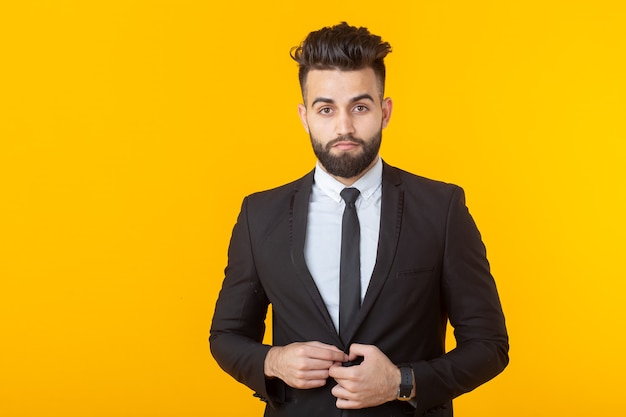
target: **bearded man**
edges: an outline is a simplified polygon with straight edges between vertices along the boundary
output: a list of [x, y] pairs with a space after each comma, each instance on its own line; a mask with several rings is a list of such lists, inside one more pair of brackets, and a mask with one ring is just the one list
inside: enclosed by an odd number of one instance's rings
[[[482, 240], [466, 205], [461, 187], [420, 177], [386, 164], [379, 156], [382, 132], [390, 121], [393, 100], [384, 97], [385, 73], [384, 59], [392, 47], [365, 29], [343, 23], [310, 33], [302, 44], [291, 51], [298, 64], [303, 101], [298, 112], [318, 160], [313, 172], [291, 183], [246, 197], [232, 235], [222, 288], [215, 309], [210, 338], [211, 352], [223, 370], [256, 392], [256, 396], [267, 402], [265, 416], [307, 417], [362, 416], [452, 416], [452, 399], [479, 386], [501, 372], [508, 363], [508, 339], [503, 313]], [[273, 344], [262, 344], [268, 305], [273, 311]], [[445, 338], [448, 321], [455, 329], [456, 349], [445, 352]]]

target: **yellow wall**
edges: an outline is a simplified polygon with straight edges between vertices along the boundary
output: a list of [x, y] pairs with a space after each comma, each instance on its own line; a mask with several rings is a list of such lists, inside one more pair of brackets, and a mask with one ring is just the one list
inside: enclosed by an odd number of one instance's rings
[[290, 2], [136, 1], [3, 1], [0, 16], [0, 415], [14, 417], [261, 416], [261, 403], [216, 367], [209, 354], [207, 340], [212, 310], [222, 278], [228, 240], [243, 195], [297, 178], [313, 166], [312, 151], [295, 113], [299, 97], [295, 67], [287, 52], [311, 30], [346, 19], [383, 35], [395, 48], [388, 60], [388, 94], [396, 100], [392, 123], [385, 133], [382, 154], [388, 162], [420, 174], [462, 185], [485, 240], [507, 316], [512, 346], [510, 367], [499, 378], [456, 401], [458, 416], [554, 416], [623, 415], [625, 291], [626, 184], [626, 7], [621, 0], [433, 1]]

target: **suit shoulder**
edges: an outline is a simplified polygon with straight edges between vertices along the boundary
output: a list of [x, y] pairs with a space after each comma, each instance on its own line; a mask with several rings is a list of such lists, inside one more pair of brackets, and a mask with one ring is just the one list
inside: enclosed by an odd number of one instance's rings
[[250, 204], [255, 207], [266, 207], [271, 206], [284, 207], [284, 202], [290, 200], [294, 193], [311, 186], [313, 176], [311, 172], [300, 178], [280, 186], [273, 188], [256, 192], [249, 195], [244, 199]]
[[395, 167], [389, 166], [389, 170], [397, 175], [397, 184], [401, 186], [409, 193], [416, 193], [424, 195], [428, 195], [433, 197], [438, 196], [444, 198], [450, 198], [451, 195], [459, 193], [463, 196], [464, 192], [463, 189], [458, 185], [437, 180], [418, 175]]

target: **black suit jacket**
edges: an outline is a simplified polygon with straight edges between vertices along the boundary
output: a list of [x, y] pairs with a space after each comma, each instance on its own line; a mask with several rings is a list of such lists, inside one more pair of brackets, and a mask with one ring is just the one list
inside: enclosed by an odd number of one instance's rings
[[[417, 396], [417, 408], [405, 402], [394, 401], [368, 409], [346, 411], [338, 410], [330, 390], [335, 383], [332, 379], [322, 388], [306, 390], [293, 389], [277, 379], [269, 380], [264, 377], [264, 359], [270, 346], [262, 344], [268, 305], [273, 304], [273, 345], [284, 345], [298, 341], [320, 341], [345, 349], [305, 262], [304, 247], [309, 198], [313, 182], [313, 172], [288, 185], [246, 197], [232, 235], [223, 285], [215, 308], [210, 339], [212, 354], [223, 369], [268, 401], [266, 416], [347, 416], [452, 415], [452, 398], [475, 388], [501, 372], [508, 363], [508, 339], [502, 310], [480, 235], [465, 205], [463, 189], [453, 185], [429, 180], [383, 164], [381, 223], [377, 258], [371, 280], [349, 342], [375, 345], [396, 364], [410, 363], [414, 370]], [[448, 319], [454, 328], [457, 347], [445, 353], [445, 336]]]

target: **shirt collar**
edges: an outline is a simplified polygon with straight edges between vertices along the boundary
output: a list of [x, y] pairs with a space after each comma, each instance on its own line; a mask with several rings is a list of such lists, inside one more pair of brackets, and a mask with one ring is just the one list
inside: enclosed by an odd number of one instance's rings
[[[382, 173], [383, 167], [381, 158], [379, 156], [377, 162], [360, 178], [350, 187], [356, 188], [360, 191], [360, 195], [366, 200], [369, 199], [382, 184]], [[346, 186], [334, 178], [323, 169], [318, 160], [314, 175], [315, 184], [327, 195], [338, 203], [342, 200], [340, 193]]]

